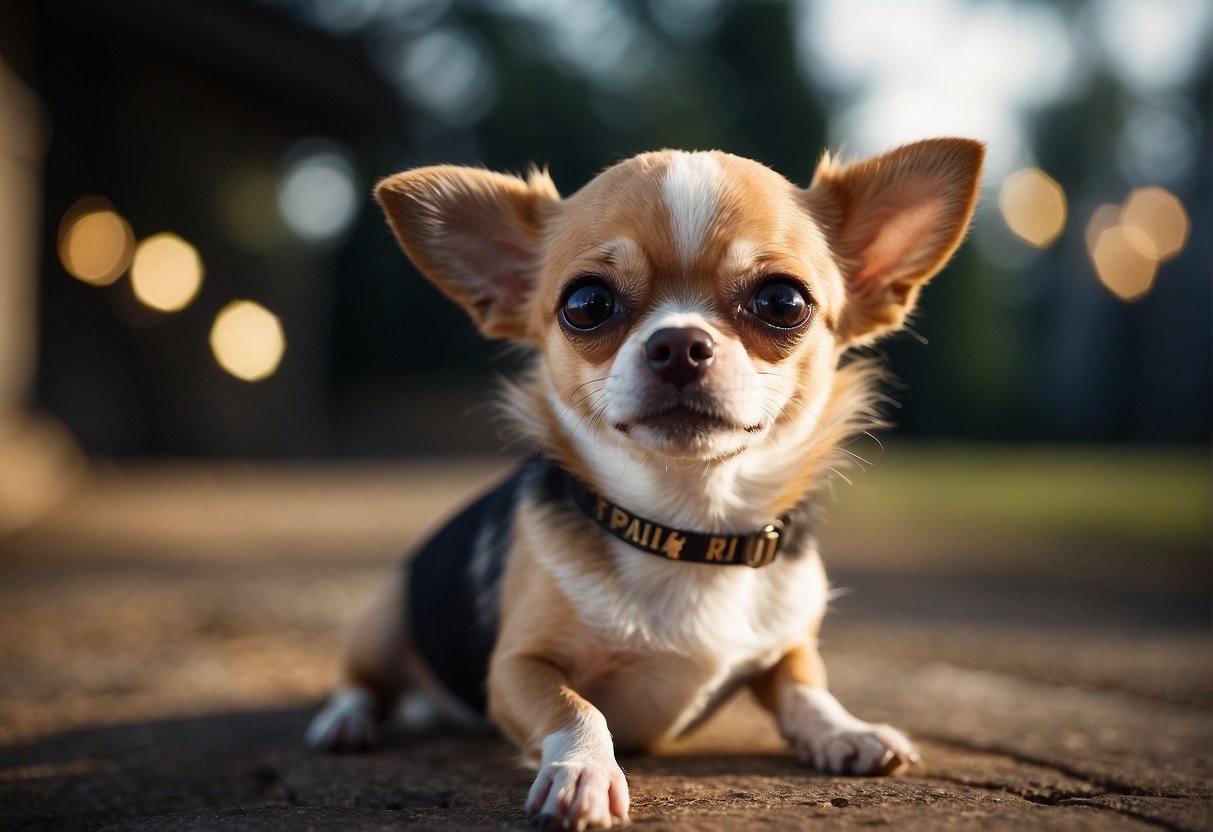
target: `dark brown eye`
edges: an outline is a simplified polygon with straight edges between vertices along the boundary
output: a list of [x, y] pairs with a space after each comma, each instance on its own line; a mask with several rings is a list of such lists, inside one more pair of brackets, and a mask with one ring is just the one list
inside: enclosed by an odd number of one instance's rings
[[595, 278], [577, 284], [566, 296], [561, 308], [561, 314], [565, 323], [573, 329], [590, 330], [604, 323], [619, 310], [614, 294], [606, 284]]
[[795, 328], [806, 322], [812, 309], [812, 303], [803, 289], [797, 283], [784, 279], [773, 279], [761, 285], [750, 300], [749, 311], [766, 323], [772, 326], [785, 329]]

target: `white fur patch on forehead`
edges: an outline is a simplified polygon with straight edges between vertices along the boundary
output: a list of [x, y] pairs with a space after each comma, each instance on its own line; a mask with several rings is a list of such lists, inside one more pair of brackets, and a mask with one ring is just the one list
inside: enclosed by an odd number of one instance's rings
[[719, 200], [719, 188], [723, 174], [719, 164], [712, 154], [705, 152], [679, 152], [673, 155], [662, 179], [662, 190], [669, 214], [677, 252], [682, 263], [689, 264], [702, 246], [711, 222], [715, 216]]
[[654, 308], [637, 330], [639, 340], [646, 340], [655, 331], [665, 328], [695, 327], [703, 329], [715, 337], [719, 336], [719, 332], [709, 319], [711, 312], [706, 302], [693, 299], [676, 299], [667, 301]]

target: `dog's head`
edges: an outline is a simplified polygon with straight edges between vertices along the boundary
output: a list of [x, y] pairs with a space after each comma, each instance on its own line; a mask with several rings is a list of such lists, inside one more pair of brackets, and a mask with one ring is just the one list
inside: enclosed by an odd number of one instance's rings
[[858, 163], [842, 164], [826, 155], [809, 187], [801, 189], [759, 163], [723, 153], [664, 151], [636, 156], [608, 169], [564, 200], [545, 173], [533, 171], [527, 179], [446, 165], [408, 171], [382, 181], [375, 192], [406, 252], [421, 271], [468, 311], [486, 336], [530, 343], [541, 353], [540, 371], [553, 412], [577, 414], [577, 423], [665, 457], [710, 459], [734, 455], [770, 437], [778, 424], [820, 407], [842, 352], [902, 325], [924, 283], [942, 267], [964, 236], [976, 199], [983, 147], [968, 139], [922, 141]]

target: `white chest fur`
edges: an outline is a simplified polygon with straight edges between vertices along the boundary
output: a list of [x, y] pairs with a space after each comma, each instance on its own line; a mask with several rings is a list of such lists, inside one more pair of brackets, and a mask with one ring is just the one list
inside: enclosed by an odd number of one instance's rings
[[620, 746], [642, 746], [677, 735], [702, 718], [748, 677], [774, 664], [784, 651], [810, 634], [824, 611], [828, 589], [816, 550], [778, 560], [763, 569], [670, 562], [638, 551], [619, 541], [611, 541], [612, 569], [589, 568], [574, 558], [539, 553], [539, 562], [551, 573], [580, 620], [579, 637], [563, 657], [572, 685], [603, 712]]

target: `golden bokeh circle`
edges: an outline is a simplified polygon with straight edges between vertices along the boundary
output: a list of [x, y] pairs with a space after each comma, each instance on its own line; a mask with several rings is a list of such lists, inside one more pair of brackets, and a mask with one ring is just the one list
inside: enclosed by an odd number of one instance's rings
[[1143, 247], [1141, 252], [1160, 261], [1169, 260], [1179, 253], [1186, 243], [1190, 228], [1190, 220], [1182, 203], [1175, 195], [1160, 187], [1148, 187], [1134, 190], [1125, 202], [1120, 218], [1121, 224], [1138, 230], [1142, 233], [1136, 237], [1137, 244]]
[[59, 255], [64, 267], [72, 276], [91, 285], [104, 286], [114, 283], [130, 265], [134, 248], [133, 234], [128, 223], [112, 209], [90, 210], [69, 219], [59, 242]]
[[1090, 254], [1097, 276], [1106, 288], [1122, 300], [1129, 302], [1136, 301], [1148, 293], [1153, 284], [1157, 271], [1158, 261], [1152, 257], [1142, 253], [1142, 246], [1149, 244], [1144, 232], [1131, 226], [1116, 225], [1101, 232]]
[[164, 232], [145, 239], [136, 247], [131, 267], [132, 287], [137, 298], [146, 305], [157, 310], [167, 312], [179, 311], [189, 305], [201, 287], [204, 271], [201, 259], [194, 247], [176, 234]]
[[998, 201], [1000, 212], [1011, 231], [1026, 243], [1037, 248], [1046, 248], [1058, 238], [1064, 229], [1067, 215], [1067, 204], [1064, 190], [1053, 178], [1039, 168], [1026, 168], [1013, 173], [1005, 179], [999, 193]]
[[286, 345], [283, 329], [277, 316], [261, 305], [248, 300], [237, 300], [228, 304], [217, 314], [211, 330], [209, 340], [213, 355], [221, 367], [230, 374], [245, 381], [258, 381], [273, 375], [282, 360]]

